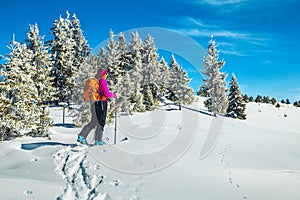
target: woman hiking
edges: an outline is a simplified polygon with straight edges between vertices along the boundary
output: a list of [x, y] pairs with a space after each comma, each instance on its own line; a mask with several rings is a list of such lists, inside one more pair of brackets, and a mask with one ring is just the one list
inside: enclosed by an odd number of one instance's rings
[[100, 101], [96, 101], [91, 104], [91, 111], [92, 117], [90, 122], [85, 126], [84, 127], [79, 134], [78, 137], [77, 141], [81, 143], [82, 144], [87, 144], [87, 140], [86, 139], [90, 131], [96, 127], [95, 140], [95, 145], [102, 145], [107, 144], [102, 140], [104, 128], [106, 120], [107, 111], [108, 105], [108, 98], [116, 98], [117, 96], [109, 91], [108, 86], [106, 79], [108, 74], [108, 70], [104, 69], [99, 75], [100, 79], [99, 80], [99, 84], [98, 93], [100, 97]]

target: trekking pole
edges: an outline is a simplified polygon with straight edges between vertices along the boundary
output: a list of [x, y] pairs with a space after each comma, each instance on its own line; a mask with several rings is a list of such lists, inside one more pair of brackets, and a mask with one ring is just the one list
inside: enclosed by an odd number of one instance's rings
[[117, 107], [118, 105], [117, 98], [116, 96], [115, 103], [115, 122], [114, 137], [114, 144], [116, 144], [116, 139], [117, 135], [116, 131], [117, 133]]

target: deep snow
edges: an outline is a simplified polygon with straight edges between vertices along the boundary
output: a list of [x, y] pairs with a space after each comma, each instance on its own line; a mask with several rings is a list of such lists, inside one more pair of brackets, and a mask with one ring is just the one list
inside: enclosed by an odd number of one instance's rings
[[[62, 110], [57, 107], [51, 108], [51, 113], [55, 126], [48, 131], [51, 139], [24, 137], [0, 143], [0, 193], [1, 199], [70, 199], [154, 200], [186, 200], [253, 199], [257, 200], [273, 199], [300, 199], [299, 187], [300, 183], [300, 126], [299, 122], [300, 114], [299, 108], [285, 105], [278, 110], [274, 105], [247, 103], [247, 121], [218, 117], [217, 121], [207, 113], [203, 105], [203, 97], [189, 106], [185, 106], [182, 111], [178, 111], [174, 105], [163, 105], [155, 112], [139, 113], [129, 117], [119, 117], [118, 122], [118, 141], [126, 136], [129, 140], [118, 144], [96, 147], [73, 146], [76, 140], [77, 135], [81, 129], [71, 126], [72, 121], [69, 115], [66, 119], [67, 125], [62, 125]], [[105, 127], [105, 136], [113, 140], [114, 125]], [[88, 139], [92, 143], [92, 134]]]

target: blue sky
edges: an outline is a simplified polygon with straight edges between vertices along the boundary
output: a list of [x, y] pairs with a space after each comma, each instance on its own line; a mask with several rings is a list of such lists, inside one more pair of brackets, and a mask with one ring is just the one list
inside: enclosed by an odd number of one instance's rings
[[[294, 0], [194, 0], [183, 1], [179, 0], [153, 0], [149, 1], [131, 0], [126, 1], [122, 0], [107, 1], [91, 0], [59, 0], [43, 1], [32, 0], [28, 1], [22, 0], [3, 0], [1, 4], [0, 17], [1, 21], [0, 42], [0, 54], [5, 55], [9, 52], [8, 45], [14, 33], [17, 41], [22, 42], [26, 39], [26, 34], [29, 30], [29, 24], [38, 23], [41, 35], [45, 35], [45, 40], [52, 38], [49, 33], [55, 19], [58, 19], [61, 14], [64, 18], [67, 9], [71, 14], [76, 13], [81, 23], [81, 27], [90, 46], [94, 49], [108, 38], [108, 33], [111, 28], [115, 33], [126, 32], [137, 29], [148, 30], [147, 27], [154, 27], [153, 31], [162, 29], [173, 30], [185, 36], [190, 41], [195, 42], [205, 50], [211, 35], [213, 35], [220, 52], [220, 59], [227, 61], [222, 71], [228, 73], [228, 83], [233, 72], [236, 76], [242, 92], [254, 96], [259, 94], [277, 98], [279, 100], [288, 98], [293, 102], [300, 99], [300, 65], [298, 61], [300, 54], [300, 13], [300, 0]], [[192, 62], [184, 57], [180, 62], [193, 79], [192, 86], [196, 89], [201, 82], [200, 70], [202, 66], [203, 52], [198, 52], [194, 49], [184, 45], [180, 52], [174, 52], [179, 58], [184, 50], [194, 55], [194, 59], [199, 59], [199, 64]], [[155, 40], [167, 39], [180, 47], [177, 37], [161, 37], [161, 31], [152, 32]], [[161, 42], [156, 42], [157, 48], [160, 48]]]

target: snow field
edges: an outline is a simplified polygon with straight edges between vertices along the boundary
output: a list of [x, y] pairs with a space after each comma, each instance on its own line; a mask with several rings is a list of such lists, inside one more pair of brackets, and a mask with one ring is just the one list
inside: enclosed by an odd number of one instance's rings
[[[50, 108], [56, 126], [50, 129], [49, 136], [52, 140], [41, 138], [22, 137], [0, 144], [0, 175], [1, 199], [69, 199], [132, 200], [172, 199], [185, 200], [202, 199], [209, 200], [228, 199], [232, 200], [269, 199], [300, 199], [300, 193], [298, 187], [300, 183], [300, 126], [297, 122], [300, 116], [299, 109], [291, 106], [284, 106], [278, 109], [271, 105], [251, 103], [247, 104], [247, 120], [243, 121], [224, 117], [220, 135], [214, 147], [206, 157], [200, 157], [200, 152], [207, 137], [212, 118], [206, 111], [203, 105], [203, 99], [199, 98], [197, 103], [182, 109], [189, 109], [189, 115], [183, 115], [172, 105], [164, 105], [155, 113], [138, 114], [130, 117], [131, 122], [122, 124], [120, 117], [118, 128], [118, 138], [129, 137], [128, 141], [116, 144], [118, 149], [134, 154], [149, 154], [160, 151], [173, 142], [178, 134], [186, 134], [191, 130], [182, 123], [182, 117], [186, 117], [190, 120], [195, 120], [191, 118], [197, 115], [195, 135], [190, 145], [182, 156], [166, 167], [157, 171], [136, 174], [123, 172], [112, 168], [101, 161], [101, 155], [110, 156], [120, 165], [128, 161], [110, 153], [114, 147], [109, 145], [104, 147], [95, 147], [69, 146], [74, 143], [81, 128], [60, 125], [62, 121], [60, 108]], [[107, 126], [105, 130], [105, 136], [113, 140], [114, 126]], [[142, 160], [128, 160], [134, 166], [143, 165]], [[135, 130], [144, 130], [143, 139], [137, 137]], [[153, 118], [160, 116], [161, 112], [165, 112], [165, 116], [161, 122]], [[22, 149], [22, 144], [34, 147], [29, 150]], [[67, 114], [66, 123], [71, 124], [71, 119]], [[157, 130], [156, 134], [146, 131], [148, 130]], [[180, 132], [184, 129], [188, 132]]]

